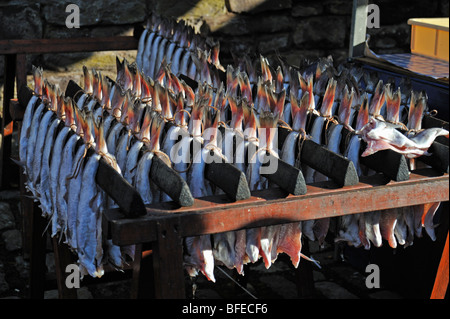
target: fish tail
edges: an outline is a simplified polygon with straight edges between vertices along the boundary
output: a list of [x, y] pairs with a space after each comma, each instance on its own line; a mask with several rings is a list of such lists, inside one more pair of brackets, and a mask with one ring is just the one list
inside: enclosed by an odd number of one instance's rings
[[339, 107], [338, 112], [339, 121], [344, 125], [350, 125], [349, 121], [351, 112], [351, 107], [353, 102], [354, 94], [355, 92], [353, 86], [350, 93], [349, 92], [347, 86], [345, 86], [343, 96]]
[[92, 75], [88, 68], [87, 67], [83, 65], [82, 69], [83, 69], [84, 88], [84, 91], [89, 94], [91, 94], [93, 91], [93, 82]]
[[41, 96], [43, 92], [43, 69], [40, 67], [35, 67], [33, 64], [32, 69], [33, 76], [34, 82], [34, 92], [39, 96]]
[[332, 107], [334, 102], [336, 89], [337, 81], [332, 78], [330, 78], [327, 85], [322, 104], [321, 109], [321, 114], [325, 117], [331, 117], [332, 113], [331, 115]]
[[282, 71], [281, 66], [278, 66], [276, 72], [276, 77], [275, 86], [276, 92], [280, 92], [283, 88], [284, 82], [284, 77]]
[[162, 128], [163, 128], [165, 123], [164, 119], [161, 116], [157, 115], [153, 117], [151, 128], [150, 139], [150, 145], [149, 149], [152, 151], [159, 151], [160, 147], [160, 140]]
[[390, 84], [386, 84], [385, 86], [385, 90], [384, 90], [386, 98], [386, 120], [392, 122], [397, 123], [399, 120], [399, 115], [401, 99], [401, 95], [400, 88], [396, 91], [394, 93]]
[[356, 131], [360, 130], [363, 126], [367, 124], [369, 120], [368, 103], [368, 98], [366, 93], [363, 98], [363, 101], [358, 112], [357, 119], [357, 121], [355, 129]]
[[250, 83], [248, 76], [246, 72], [240, 72], [239, 77], [239, 84], [243, 98], [246, 98], [247, 100], [250, 104], [253, 103], [252, 95], [252, 91]]

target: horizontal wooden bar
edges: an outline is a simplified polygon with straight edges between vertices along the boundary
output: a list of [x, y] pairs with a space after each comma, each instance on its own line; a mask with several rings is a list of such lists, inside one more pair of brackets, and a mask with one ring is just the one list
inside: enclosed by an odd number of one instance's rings
[[370, 177], [362, 177], [357, 185], [341, 188], [331, 181], [307, 185], [307, 193], [303, 195], [286, 195], [284, 191], [274, 188], [266, 190], [252, 192], [251, 198], [237, 202], [230, 202], [225, 195], [195, 199], [194, 205], [190, 207], [177, 208], [172, 203], [161, 203], [147, 206], [147, 215], [136, 219], [127, 219], [117, 210], [110, 210], [104, 215], [109, 224], [113, 242], [118, 245], [127, 245], [137, 243], [156, 241], [157, 223], [160, 219], [173, 218], [174, 231], [178, 232], [181, 237], [215, 233], [262, 226], [366, 212], [449, 200], [449, 179], [448, 174], [440, 174], [433, 169], [427, 168], [411, 172], [410, 180], [399, 182], [388, 181], [383, 174], [377, 174]]
[[38, 54], [47, 53], [78, 52], [108, 51], [117, 50], [135, 50], [138, 46], [138, 39], [132, 36], [116, 36], [112, 37], [100, 37], [94, 38], [90, 37], [70, 38], [33, 39], [22, 39], [0, 40], [0, 54], [27, 54], [34, 53]]

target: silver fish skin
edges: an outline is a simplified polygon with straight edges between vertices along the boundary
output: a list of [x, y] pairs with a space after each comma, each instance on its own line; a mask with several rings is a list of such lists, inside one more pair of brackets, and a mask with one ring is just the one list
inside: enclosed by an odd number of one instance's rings
[[148, 29], [144, 29], [139, 39], [138, 45], [138, 49], [136, 57], [136, 64], [139, 70], [140, 69], [141, 70], [143, 66], [143, 55], [145, 48], [146, 41], [148, 32]]
[[191, 191], [193, 198], [207, 196], [213, 194], [210, 184], [206, 181], [204, 176], [205, 168], [206, 162], [205, 164], [205, 159], [209, 153], [208, 149], [203, 148], [195, 154], [193, 158], [193, 162], [189, 170], [187, 178], [187, 182]]
[[24, 173], [26, 173], [26, 166], [25, 168], [26, 160], [27, 148], [32, 119], [35, 110], [35, 106], [39, 96], [33, 95], [30, 99], [27, 105], [23, 118], [21, 132], [20, 136], [19, 151], [19, 158], [20, 162], [24, 165]]
[[166, 47], [168, 43], [168, 39], [164, 38], [163, 38], [160, 43], [158, 48], [157, 55], [155, 62], [155, 70], [154, 68], [153, 73], [155, 76], [158, 72], [161, 66], [162, 61], [165, 55]]
[[69, 190], [68, 194], [67, 205], [67, 232], [66, 234], [68, 241], [69, 246], [76, 250], [78, 246], [77, 245], [77, 233], [78, 211], [78, 206], [80, 195], [82, 183], [83, 169], [84, 158], [83, 158], [85, 151], [85, 145], [81, 145], [77, 150], [75, 156], [74, 156], [69, 178], [65, 181], [69, 185], [65, 187]]
[[32, 118], [31, 127], [29, 133], [29, 137], [27, 146], [26, 159], [26, 167], [27, 175], [29, 183], [28, 182], [28, 187], [36, 197], [35, 189], [35, 185], [32, 184], [33, 178], [33, 161], [36, 155], [35, 150], [36, 141], [41, 120], [45, 106], [42, 102], [38, 107], [33, 115], [33, 120]]
[[142, 66], [141, 68], [144, 74], [147, 75], [149, 74], [150, 62], [150, 56], [154, 38], [155, 38], [155, 32], [151, 31], [148, 35], [143, 53], [142, 60]]
[[171, 156], [171, 152], [178, 140], [178, 138], [181, 134], [181, 127], [174, 125], [172, 125], [164, 136], [163, 141], [161, 145], [161, 151], [170, 156], [169, 157], [173, 162], [173, 158]]
[[171, 67], [172, 73], [173, 73], [178, 76], [179, 76], [180, 72], [181, 58], [184, 51], [185, 50], [181, 47], [177, 47], [173, 55]]
[[56, 235], [61, 231], [59, 220], [58, 211], [56, 202], [57, 194], [57, 187], [59, 179], [59, 170], [64, 146], [64, 142], [68, 134], [71, 129], [68, 127], [63, 127], [57, 136], [53, 148], [49, 174], [50, 182], [50, 189], [49, 187], [51, 201], [52, 205], [52, 237]]
[[140, 141], [136, 141], [136, 142], [132, 144], [128, 153], [126, 160], [125, 168], [123, 171], [124, 178], [132, 185], [136, 184], [135, 183], [134, 179], [136, 170], [137, 168], [139, 152], [142, 147], [143, 147], [144, 143]]
[[188, 75], [189, 67], [191, 60], [192, 62], [191, 56], [191, 52], [192, 51], [186, 50], [183, 55], [180, 62], [180, 66], [179, 73], [184, 75]]
[[101, 156], [97, 154], [93, 154], [87, 161], [82, 172], [82, 186], [79, 199], [77, 221], [77, 242], [79, 262], [87, 271], [92, 277], [101, 277], [103, 272], [100, 266], [97, 262], [96, 257], [98, 257], [98, 233], [99, 229], [98, 224], [101, 223], [101, 215], [99, 212], [100, 207], [97, 207], [98, 203], [98, 199], [101, 195], [96, 184], [95, 177]]
[[130, 145], [131, 135], [127, 134], [122, 134], [119, 139], [116, 149], [115, 155], [116, 159], [121, 171], [123, 172], [125, 168], [128, 151], [129, 145]]
[[[251, 159], [249, 159], [249, 163], [247, 169], [246, 175], [250, 190], [259, 190], [267, 188], [268, 180], [260, 175], [260, 170], [262, 166], [262, 157], [263, 155], [261, 151], [257, 153], [252, 155]], [[254, 143], [250, 141], [249, 145], [250, 149], [255, 149]], [[249, 150], [250, 154], [253, 152]]]
[[36, 140], [35, 149], [34, 153], [36, 154], [34, 158], [32, 166], [33, 166], [33, 178], [32, 182], [39, 197], [41, 197], [41, 190], [39, 185], [40, 181], [39, 179], [40, 177], [42, 157], [45, 142], [47, 133], [50, 125], [54, 116], [54, 112], [48, 109], [42, 118]]
[[144, 204], [151, 204], [153, 201], [153, 194], [149, 175], [152, 161], [154, 154], [151, 152], [146, 152], [141, 158], [138, 163], [137, 170], [135, 177], [135, 183], [134, 185], [141, 196]]
[[155, 71], [156, 61], [159, 45], [162, 40], [163, 39], [161, 35], [158, 34], [155, 39], [153, 43], [150, 55], [150, 60], [148, 72], [150, 73], [146, 74], [152, 78], [156, 77], [155, 76]]
[[114, 124], [114, 125], [110, 130], [108, 134], [107, 141], [106, 139], [107, 148], [110, 154], [114, 156], [116, 155], [116, 148], [121, 132], [124, 127], [122, 123], [118, 122]]
[[42, 155], [40, 177], [40, 182], [38, 186], [38, 191], [41, 195], [40, 200], [42, 212], [44, 217], [51, 216], [53, 208], [51, 200], [50, 191], [50, 170], [51, 156], [53, 148], [54, 143], [57, 136], [57, 127], [59, 126], [60, 120], [56, 118], [52, 122], [46, 134], [45, 139], [44, 147]]
[[352, 136], [345, 152], [344, 155], [346, 157], [353, 162], [354, 165], [357, 172], [358, 176], [362, 176], [362, 171], [359, 159], [360, 158], [359, 153], [361, 140], [359, 136], [355, 135], [353, 136]]
[[193, 139], [185, 129], [180, 130], [180, 132], [183, 136], [180, 141], [173, 145], [170, 152], [165, 151], [166, 154], [168, 154], [173, 164], [173, 167], [180, 175], [185, 181], [188, 181], [188, 172], [186, 171], [190, 162], [190, 146]]
[[73, 161], [75, 153], [75, 148], [77, 141], [81, 138], [77, 135], [73, 134], [68, 140], [65, 145], [63, 151], [61, 159], [59, 172], [58, 179], [58, 183], [56, 189], [56, 209], [58, 212], [58, 223], [60, 227], [66, 241], [67, 243], [67, 239], [68, 215], [68, 209], [67, 204], [68, 194], [70, 190], [67, 187], [67, 180], [72, 174]]
[[299, 136], [300, 133], [295, 131], [291, 131], [286, 138], [282, 147], [281, 154], [281, 159], [287, 163], [293, 166], [295, 166], [296, 154], [295, 155], [296, 144], [298, 140]]
[[177, 45], [176, 42], [172, 41], [169, 40], [169, 43], [166, 55], [166, 60], [169, 64], [172, 60], [172, 57], [175, 51]]
[[339, 124], [337, 125], [333, 125], [329, 130], [328, 141], [327, 148], [332, 151], [338, 154], [340, 154], [339, 146], [341, 141], [341, 135], [343, 127], [343, 125]]

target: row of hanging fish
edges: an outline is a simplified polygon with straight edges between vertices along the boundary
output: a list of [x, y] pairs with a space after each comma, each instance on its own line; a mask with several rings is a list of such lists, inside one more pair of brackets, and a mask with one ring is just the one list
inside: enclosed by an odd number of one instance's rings
[[217, 88], [221, 83], [219, 75], [219, 71], [225, 71], [219, 60], [220, 43], [209, 38], [206, 39], [195, 32], [193, 28], [189, 26], [183, 21], [176, 22], [172, 19], [153, 15], [148, 20], [147, 26], [142, 33], [139, 40], [136, 62], [137, 67], [143, 74], [152, 78], [156, 78], [162, 62], [165, 61], [170, 64], [171, 72], [177, 76], [182, 74], [202, 83], [204, 82]]
[[[300, 163], [296, 156], [296, 147], [301, 144], [301, 138], [310, 138], [317, 143], [324, 144], [331, 150], [352, 159], [359, 175], [369, 172], [359, 163], [362, 128], [370, 121], [379, 121], [385, 117], [388, 122], [400, 123], [400, 119], [407, 121], [409, 93], [393, 92], [393, 84], [373, 83], [374, 77], [358, 68], [341, 65], [334, 69], [331, 58], [321, 59], [316, 63], [307, 64], [300, 69], [291, 68], [280, 56], [276, 72], [271, 68], [267, 59], [261, 56], [258, 61], [253, 61], [247, 56], [236, 57], [236, 69], [229, 65], [227, 69], [226, 86], [208, 81], [216, 90], [214, 106], [220, 111], [219, 122], [226, 127], [225, 134], [234, 138], [223, 138], [222, 155], [228, 161], [233, 163], [245, 173], [251, 190], [262, 189], [268, 187], [268, 181], [259, 174], [259, 168], [254, 165], [245, 166], [244, 158], [249, 161], [247, 150], [249, 144], [259, 144], [258, 128], [276, 128], [278, 124], [289, 127], [292, 131], [281, 149], [274, 148], [269, 134], [265, 140], [270, 144], [252, 146], [255, 149], [267, 150], [291, 164], [302, 168], [307, 184], [327, 179], [327, 177]], [[272, 261], [269, 250], [259, 252], [261, 241], [245, 247], [254, 254], [243, 253], [243, 243], [248, 239], [247, 243], [252, 242], [252, 231], [260, 235], [260, 229], [249, 230], [217, 235], [211, 240], [210, 236], [201, 236], [188, 239], [188, 249], [203, 253], [191, 255], [192, 271], [193, 274], [199, 269], [213, 280], [213, 259], [219, 260], [230, 268], [235, 268], [242, 274], [242, 265], [250, 260], [254, 262], [262, 256], [268, 268]], [[311, 220], [297, 225], [309, 239], [323, 242], [328, 231], [330, 219]], [[194, 196], [204, 196], [212, 194], [212, 187], [207, 183], [193, 189]], [[341, 132], [343, 127], [359, 133], [350, 135], [347, 146], [341, 151]], [[434, 139], [435, 135], [427, 133], [428, 138], [416, 144], [416, 148], [427, 149]], [[370, 248], [370, 241], [376, 246], [381, 245], [379, 232], [375, 231], [377, 237], [363, 240], [365, 248]], [[360, 216], [343, 217], [342, 227], [347, 227], [346, 219], [368, 217], [379, 214], [375, 212]], [[264, 241], [273, 243], [278, 236], [278, 232], [266, 233]], [[424, 212], [422, 208], [422, 216], [432, 216], [437, 208], [435, 204]], [[232, 141], [236, 141], [241, 138], [242, 142], [232, 151], [225, 141]], [[217, 142], [214, 138], [208, 147], [218, 151]], [[194, 137], [202, 134], [199, 124], [194, 130]], [[433, 226], [423, 223], [417, 229], [426, 225], [431, 235]], [[360, 241], [350, 242], [352, 245], [361, 246]], [[179, 166], [180, 171], [186, 170], [186, 164]], [[312, 114], [316, 115], [314, 123], [311, 123]], [[401, 98], [402, 103], [398, 104], [397, 93]], [[384, 238], [388, 239], [387, 232], [383, 229]], [[400, 237], [399, 242], [404, 245], [405, 240]], [[215, 255], [211, 251], [211, 247], [215, 247]], [[395, 247], [393, 239], [388, 242]], [[340, 231], [345, 235], [338, 238], [345, 238], [346, 232]], [[373, 224], [379, 223], [375, 217]], [[372, 223], [369, 217], [366, 224]], [[368, 224], [366, 229], [371, 232]], [[364, 155], [370, 155], [368, 150]], [[402, 87], [408, 83], [401, 83]]]

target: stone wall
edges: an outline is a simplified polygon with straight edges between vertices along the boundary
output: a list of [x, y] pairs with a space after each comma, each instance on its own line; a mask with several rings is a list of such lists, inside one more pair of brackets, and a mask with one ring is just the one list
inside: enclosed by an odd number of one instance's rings
[[[101, 1], [71, 0], [67, 1], [43, 0], [38, 3], [26, 0], [14, 0], [0, 3], [0, 20], [2, 24], [0, 31], [0, 39], [77, 37], [84, 36], [107, 36], [131, 34], [135, 25], [142, 24], [151, 12], [187, 20], [205, 35], [211, 35], [221, 41], [222, 60], [226, 62], [230, 61], [229, 51], [259, 53], [270, 55], [277, 51], [286, 56], [292, 64], [297, 64], [300, 56], [312, 58], [331, 54], [337, 62], [347, 58], [352, 8], [352, 0], [183, 0], [117, 0]], [[381, 29], [366, 29], [371, 36], [370, 46], [378, 53], [409, 52], [410, 26], [406, 24], [409, 17], [437, 17], [449, 15], [449, 0], [420, 1], [416, 0], [373, 0], [380, 8]], [[34, 63], [42, 65], [48, 69], [61, 70], [78, 69], [81, 64], [88, 63], [100, 67], [113, 63], [114, 54], [69, 53], [40, 56], [30, 56], [28, 64]], [[77, 4], [80, 9], [80, 29], [70, 29], [65, 26], [66, 16], [65, 7], [71, 3]], [[3, 73], [3, 61], [0, 57], [0, 77]], [[136, 52], [128, 52], [130, 59]]]

